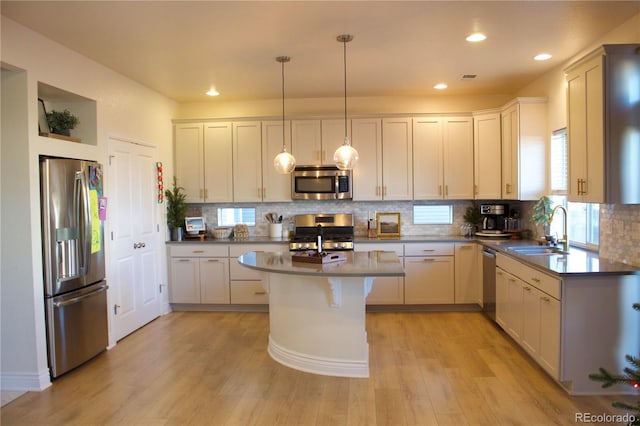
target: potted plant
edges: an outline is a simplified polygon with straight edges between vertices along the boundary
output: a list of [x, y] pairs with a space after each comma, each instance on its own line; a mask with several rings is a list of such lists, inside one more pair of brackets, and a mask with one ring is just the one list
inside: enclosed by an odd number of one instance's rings
[[170, 232], [172, 241], [181, 241], [183, 237], [185, 218], [188, 207], [185, 201], [186, 199], [186, 195], [183, 188], [177, 185], [177, 179], [174, 175], [172, 189], [165, 191], [165, 197], [167, 201], [167, 222]]
[[73, 129], [79, 123], [79, 119], [74, 115], [67, 109], [63, 111], [55, 111], [47, 112], [46, 115], [47, 122], [52, 133], [66, 136], [70, 136], [70, 129]]
[[463, 217], [466, 224], [468, 224], [467, 232], [467, 236], [472, 236], [477, 230], [478, 225], [482, 222], [482, 216], [479, 209], [476, 205], [472, 205], [467, 208]]
[[553, 201], [547, 196], [543, 196], [533, 204], [533, 211], [531, 215], [530, 221], [534, 224], [538, 226], [542, 226], [545, 236], [549, 234], [549, 220], [551, 216], [553, 205]]

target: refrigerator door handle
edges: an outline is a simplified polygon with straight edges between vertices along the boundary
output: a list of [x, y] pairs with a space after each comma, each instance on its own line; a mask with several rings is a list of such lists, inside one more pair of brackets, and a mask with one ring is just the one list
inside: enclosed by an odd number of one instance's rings
[[74, 304], [80, 301], [96, 294], [107, 290], [109, 285], [105, 284], [95, 290], [77, 297], [66, 300], [59, 302], [55, 302], [52, 304], [56, 307], [62, 307]]
[[87, 274], [90, 268], [91, 238], [92, 237], [89, 189], [85, 171], [76, 171], [74, 185], [75, 202], [76, 206], [75, 208], [78, 220], [79, 227], [81, 234], [80, 236], [81, 240], [81, 263], [80, 265], [84, 274]]

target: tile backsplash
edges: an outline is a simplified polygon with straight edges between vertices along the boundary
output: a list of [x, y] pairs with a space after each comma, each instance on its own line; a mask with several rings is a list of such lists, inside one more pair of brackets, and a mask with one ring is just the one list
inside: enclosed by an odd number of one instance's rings
[[607, 258], [620, 262], [631, 264], [636, 266], [640, 266], [640, 205], [626, 205], [602, 204], [600, 207], [600, 255]]

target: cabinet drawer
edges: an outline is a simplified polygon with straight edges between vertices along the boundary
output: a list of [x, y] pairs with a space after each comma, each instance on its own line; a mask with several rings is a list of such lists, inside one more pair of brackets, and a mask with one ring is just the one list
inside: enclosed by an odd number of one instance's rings
[[450, 243], [413, 243], [411, 244], [405, 244], [405, 256], [441, 256], [454, 255], [454, 244]]
[[262, 272], [240, 265], [236, 257], [230, 258], [230, 280], [262, 280]]
[[182, 244], [178, 245], [171, 245], [169, 248], [169, 253], [171, 257], [228, 257], [228, 245], [222, 244]]
[[237, 257], [247, 252], [254, 251], [277, 252], [288, 252], [289, 248], [288, 243], [283, 243], [281, 244], [233, 244], [229, 246], [229, 256], [233, 258], [233, 257]]
[[544, 273], [528, 266], [512, 258], [498, 254], [496, 257], [496, 264], [504, 270], [516, 276], [525, 282], [550, 295], [559, 300], [561, 299], [561, 280], [558, 278]]
[[261, 284], [261, 281], [232, 281], [230, 286], [231, 296], [231, 304], [268, 304], [268, 294]]
[[391, 251], [396, 252], [397, 256], [402, 257], [404, 252], [404, 245], [400, 243], [358, 243], [354, 246], [356, 251]]

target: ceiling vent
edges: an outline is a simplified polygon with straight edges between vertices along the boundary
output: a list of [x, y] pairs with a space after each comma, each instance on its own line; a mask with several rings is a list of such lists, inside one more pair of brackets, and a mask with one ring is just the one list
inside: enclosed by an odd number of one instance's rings
[[476, 78], [478, 76], [475, 74], [465, 74], [461, 76], [461, 80], [472, 80]]

